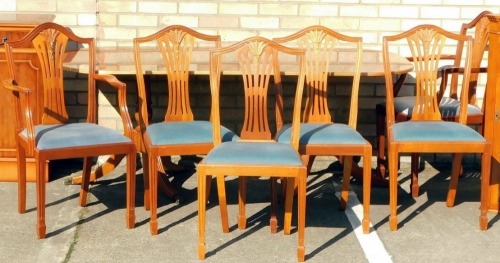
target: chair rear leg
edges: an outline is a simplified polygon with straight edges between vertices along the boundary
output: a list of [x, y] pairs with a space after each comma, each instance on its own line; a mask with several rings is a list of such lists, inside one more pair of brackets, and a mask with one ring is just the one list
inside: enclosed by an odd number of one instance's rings
[[204, 172], [200, 167], [198, 170], [198, 185], [197, 189], [198, 195], [198, 259], [205, 259], [206, 249], [205, 240], [206, 214], [207, 192], [206, 194], [207, 187], [206, 183], [207, 181], [207, 177]]
[[343, 178], [341, 194], [340, 203], [340, 208], [341, 210], [345, 210], [347, 205], [349, 192], [352, 162], [352, 156], [344, 156], [343, 159]]
[[298, 237], [297, 258], [298, 262], [305, 262], [305, 231], [306, 197], [306, 179], [307, 173], [305, 170], [304, 173], [298, 176], [298, 215], [298, 220], [297, 218], [298, 226]]
[[415, 153], [412, 153], [411, 156], [411, 193], [413, 197], [418, 197], [419, 195], [419, 187], [418, 178], [419, 158], [419, 154]]
[[277, 220], [276, 216], [277, 200], [277, 177], [271, 177], [271, 212], [270, 225], [271, 233], [273, 233], [273, 234], [277, 232]]
[[84, 159], [82, 173], [82, 180], [80, 193], [79, 200], [79, 205], [82, 207], [86, 205], [87, 201], [88, 192], [90, 180], [90, 175], [92, 163], [92, 157], [85, 157]]
[[285, 203], [284, 210], [285, 210], [284, 217], [284, 234], [289, 235], [291, 232], [291, 227], [292, 215], [294, 196], [296, 181], [294, 177], [289, 177], [287, 181], [287, 186], [285, 199]]
[[481, 230], [487, 230], [488, 226], [488, 219], [487, 215], [490, 204], [490, 190], [491, 168], [491, 147], [490, 150], [488, 145], [487, 148], [482, 155], [481, 166], [481, 202], [480, 211], [479, 224]]
[[227, 203], [225, 185], [225, 179], [224, 175], [216, 175], [218, 194], [219, 204], [221, 219], [222, 229], [224, 233], [229, 233], [228, 212], [227, 207]]
[[22, 214], [23, 213], [25, 213], [26, 209], [26, 156], [24, 148], [21, 147], [23, 146], [17, 145], [17, 160], [18, 166], [17, 164], [18, 180], [18, 212]]
[[368, 234], [370, 231], [370, 213], [371, 191], [371, 163], [372, 147], [370, 146], [365, 148], [363, 159], [363, 216], [362, 223], [363, 233]]
[[149, 155], [148, 161], [149, 165], [149, 170], [148, 174], [149, 182], [150, 214], [150, 231], [152, 235], [157, 235], [158, 231], [157, 211], [158, 189], [158, 164], [157, 157], [153, 155]]
[[388, 165], [389, 171], [389, 191], [390, 199], [389, 203], [390, 211], [389, 220], [390, 230], [394, 231], [398, 229], [397, 223], [398, 225], [397, 216], [397, 205], [398, 183], [398, 172], [397, 168], [398, 164], [398, 153], [392, 149], [389, 145], [388, 161], [389, 167]]
[[39, 239], [44, 239], [46, 234], [45, 213], [45, 200], [46, 196], [45, 189], [45, 182], [46, 160], [42, 159], [38, 159], [36, 162], [36, 181], [37, 203], [37, 235]]
[[446, 203], [447, 207], [453, 207], [455, 202], [457, 186], [458, 186], [458, 180], [460, 175], [461, 167], [462, 154], [453, 154], [453, 159], [451, 175], [449, 188]]
[[144, 207], [146, 211], [150, 210], [150, 192], [149, 173], [150, 169], [149, 168], [149, 154], [145, 152], [142, 155], [143, 179], [144, 191], [143, 195], [144, 203]]
[[128, 229], [134, 228], [135, 224], [135, 208], [136, 186], [136, 155], [135, 151], [128, 154], [127, 157], [127, 163], [126, 186], [126, 224]]
[[238, 215], [238, 227], [241, 231], [242, 230], [246, 229], [246, 221], [247, 223], [246, 216], [246, 205], [247, 185], [247, 178], [244, 176], [240, 176], [238, 182], [239, 182], [238, 199], [238, 208], [239, 206]]

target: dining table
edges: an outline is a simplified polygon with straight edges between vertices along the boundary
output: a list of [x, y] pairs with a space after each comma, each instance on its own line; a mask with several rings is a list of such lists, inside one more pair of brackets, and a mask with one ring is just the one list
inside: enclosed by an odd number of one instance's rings
[[[99, 47], [96, 52], [96, 73], [116, 75], [118, 79], [122, 76], [136, 76], [134, 56], [132, 47]], [[353, 76], [355, 69], [355, 61], [357, 53], [354, 49], [336, 49], [329, 64], [329, 77], [346, 77]], [[385, 74], [381, 50], [365, 49], [362, 53], [362, 64], [361, 71], [362, 83], [366, 78], [381, 77]], [[157, 75], [166, 75], [165, 65], [161, 56], [156, 49], [152, 48], [141, 53], [146, 85], [151, 77]], [[391, 71], [397, 78], [393, 89], [398, 90], [403, 84], [408, 72], [413, 71], [413, 64], [405, 57], [396, 53], [390, 53]], [[85, 64], [89, 52], [83, 48], [69, 56], [65, 64], [65, 70], [80, 73], [88, 73], [88, 68]], [[200, 54], [208, 54], [207, 50], [193, 52], [190, 74], [195, 75], [209, 75], [209, 58]], [[97, 167], [91, 176], [91, 182], [114, 170], [123, 158], [122, 156], [111, 156], [103, 164]], [[159, 190], [171, 198], [178, 195], [178, 191], [167, 178], [163, 169], [159, 174]], [[296, 61], [289, 61], [279, 65], [283, 75], [296, 75]], [[372, 186], [388, 186], [388, 181], [375, 173], [372, 177]], [[222, 75], [236, 75], [238, 65], [236, 61], [222, 70]], [[362, 168], [355, 163], [352, 169], [352, 176], [361, 181], [362, 177]], [[133, 136], [139, 150], [142, 146], [142, 140], [140, 132], [137, 127]], [[74, 184], [81, 184], [81, 176], [74, 176], [69, 183]]]

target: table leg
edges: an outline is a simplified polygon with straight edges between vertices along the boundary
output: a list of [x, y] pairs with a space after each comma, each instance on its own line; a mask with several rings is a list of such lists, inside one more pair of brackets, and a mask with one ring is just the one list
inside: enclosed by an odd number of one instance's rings
[[[384, 179], [386, 175], [385, 142], [386, 143], [385, 137], [386, 129], [386, 125], [385, 114], [383, 119], [377, 119], [376, 128], [377, 126], [376, 136], [377, 144], [377, 165], [376, 172], [378, 177]], [[407, 75], [406, 73], [400, 75], [397, 80], [393, 85], [394, 97], [396, 97], [405, 81]], [[372, 184], [375, 184], [378, 179], [372, 178]], [[386, 112], [383, 109], [382, 112]], [[359, 174], [362, 175], [362, 173]], [[353, 170], [354, 172], [354, 167]]]

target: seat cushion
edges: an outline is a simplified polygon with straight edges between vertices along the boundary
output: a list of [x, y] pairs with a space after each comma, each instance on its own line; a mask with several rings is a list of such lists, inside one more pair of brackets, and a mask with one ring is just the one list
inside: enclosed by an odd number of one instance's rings
[[[368, 142], [362, 137], [360, 133], [345, 124], [337, 123], [302, 123], [300, 130], [300, 139], [299, 143], [302, 145], [309, 144], [367, 144]], [[277, 134], [276, 138], [278, 142], [290, 142], [291, 134], [291, 124], [286, 124]]]
[[403, 122], [395, 123], [392, 128], [393, 136], [395, 142], [406, 141], [429, 141], [446, 142], [459, 141], [463, 142], [467, 141], [476, 142], [480, 142], [485, 141], [484, 137], [482, 136], [476, 131], [468, 126], [456, 122], [440, 121], [409, 121], [407, 122]]
[[302, 164], [301, 158], [296, 150], [289, 144], [273, 142], [264, 142], [234, 141], [220, 144], [209, 152], [204, 159], [204, 164], [231, 164], [254, 165], [258, 164], [269, 165], [301, 166]]
[[[131, 139], [122, 134], [121, 132], [91, 123], [73, 123], [69, 124], [37, 125], [35, 129], [36, 147], [41, 150], [66, 148], [73, 147], [82, 147], [100, 144], [107, 144], [126, 143], [131, 142]], [[22, 131], [22, 135], [26, 137], [26, 130]]]
[[[183, 122], [177, 121], [175, 122], [163, 122], [151, 124], [147, 128], [147, 133], [151, 141], [152, 145], [156, 146], [161, 145], [192, 144], [209, 143], [213, 142], [213, 136], [212, 123], [208, 121], [195, 121]], [[227, 128], [223, 126], [221, 128], [221, 136], [223, 142], [237, 140], [238, 136]]]
[[[407, 115], [411, 117], [413, 109], [415, 102], [415, 96], [403, 96], [399, 97], [394, 97], [394, 104], [395, 112]], [[455, 99], [447, 97], [443, 97], [439, 104], [440, 111], [443, 117], [455, 116], [459, 114], [460, 108], [460, 102]], [[468, 116], [477, 115], [481, 115], [481, 109], [474, 105], [468, 104]], [[385, 102], [383, 102], [379, 105], [385, 107]]]

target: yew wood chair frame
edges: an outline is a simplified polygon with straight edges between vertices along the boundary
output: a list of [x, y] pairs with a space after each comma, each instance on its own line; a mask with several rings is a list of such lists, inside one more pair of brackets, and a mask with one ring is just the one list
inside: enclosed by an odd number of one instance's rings
[[[139, 126], [144, 145], [142, 152], [144, 161], [145, 202], [151, 213], [150, 224], [150, 231], [154, 236], [158, 233], [157, 209], [158, 183], [158, 171], [162, 166], [161, 157], [181, 155], [203, 155], [208, 153], [214, 146], [211, 121], [195, 119], [191, 106], [189, 78], [192, 70], [193, 59], [202, 52], [206, 54], [207, 60], [209, 55], [209, 49], [221, 46], [220, 36], [203, 34], [185, 26], [173, 25], [164, 28], [148, 36], [134, 38], [134, 53], [139, 102]], [[151, 49], [155, 49], [159, 52], [153, 54], [163, 58], [167, 80], [167, 92], [168, 96], [164, 121], [153, 123], [150, 119], [148, 108], [151, 97], [148, 93], [145, 81], [145, 74], [148, 69], [142, 63], [148, 64], [147, 57], [142, 57], [143, 54], [152, 54]], [[224, 135], [231, 137], [232, 132], [223, 127]]]
[[[11, 79], [3, 80], [3, 86], [12, 92], [16, 118], [13, 126], [16, 136], [18, 172], [18, 211], [23, 214], [26, 209], [26, 157], [34, 157], [36, 165], [37, 218], [37, 236], [41, 239], [46, 236], [45, 209], [46, 188], [45, 183], [48, 161], [62, 159], [79, 158], [83, 157], [84, 162], [82, 174], [83, 178], [79, 199], [79, 206], [86, 206], [93, 157], [104, 155], [123, 155], [127, 156], [126, 181], [126, 224], [128, 228], [133, 228], [135, 223], [135, 174], [136, 164], [135, 160], [136, 148], [131, 138], [132, 134], [132, 125], [126, 102], [126, 86], [111, 75], [95, 74], [95, 46], [93, 38], [81, 38], [63, 26], [50, 22], [39, 25], [20, 40], [5, 43], [6, 57]], [[86, 118], [77, 123], [70, 123], [64, 96], [64, 63], [71, 59], [77, 53], [80, 48], [88, 49], [87, 100], [87, 114]], [[18, 80], [24, 78], [22, 66], [14, 62], [15, 54], [19, 50], [30, 46], [34, 48], [40, 61], [41, 72], [43, 79], [44, 109], [41, 115], [41, 123], [36, 123], [33, 109], [31, 87], [25, 87], [18, 85]], [[97, 124], [97, 90], [96, 81], [106, 83], [117, 91], [118, 108], [124, 129], [125, 135], [120, 132]]]
[[[452, 207], [454, 203], [460, 170], [462, 154], [470, 153], [481, 154], [481, 199], [479, 225], [482, 230], [487, 229], [487, 212], [489, 204], [489, 188], [492, 145], [478, 132], [467, 126], [467, 111], [468, 99], [460, 99], [459, 118], [457, 122], [442, 120], [447, 112], [442, 112], [438, 106], [438, 88], [437, 81], [440, 61], [445, 45], [464, 46], [462, 85], [459, 98], [468, 98], [472, 61], [472, 37], [453, 33], [433, 25], [421, 25], [396, 35], [383, 37], [383, 57], [384, 63], [387, 101], [386, 105], [387, 119], [389, 179], [390, 209], [389, 221], [391, 230], [397, 230], [398, 161], [400, 153], [410, 153], [414, 159], [420, 153], [449, 153], [454, 155], [449, 189], [446, 203], [448, 207]], [[389, 51], [396, 47], [400, 47], [402, 41], [408, 46], [411, 51], [416, 75], [416, 98], [411, 120], [404, 122], [396, 122], [394, 103], [393, 82], [390, 70]], [[412, 172], [411, 177], [417, 176]], [[449, 44], [448, 40], [454, 42]]]
[[[198, 256], [201, 260], [206, 256], [205, 233], [207, 182], [211, 180], [212, 176], [216, 176], [223, 232], [229, 232], [225, 185], [225, 176], [238, 176], [239, 182], [239, 199], [238, 228], [243, 230], [246, 226], [245, 210], [247, 177], [269, 177], [273, 179], [287, 177], [292, 181], [288, 189], [285, 207], [285, 232], [290, 232], [291, 218], [294, 187], [295, 180], [297, 180], [298, 190], [298, 239], [297, 256], [299, 261], [304, 261], [305, 257], [304, 237], [305, 231], [306, 181], [307, 169], [298, 152], [300, 127], [300, 108], [304, 84], [305, 50], [286, 47], [262, 37], [251, 37], [226, 47], [211, 50], [210, 63], [210, 79], [212, 94], [212, 114], [214, 125], [213, 131], [215, 146], [197, 166], [198, 174], [198, 207], [199, 225]], [[223, 142], [219, 126], [221, 121], [220, 103], [220, 93], [230, 88], [241, 88], [245, 90], [244, 104], [245, 108], [242, 130], [240, 134], [240, 140], [227, 142]], [[283, 117], [292, 115], [292, 132], [291, 141], [287, 143], [279, 143], [274, 139], [269, 125], [268, 96], [276, 92], [276, 123], [283, 123]], [[294, 57], [288, 61], [295, 61], [298, 71], [297, 84], [283, 85], [281, 80], [280, 61], [285, 54]], [[221, 85], [221, 74], [227, 64], [236, 65], [235, 71], [237, 75], [241, 75], [243, 85]], [[293, 114], [287, 115], [282, 111], [284, 101], [281, 93], [284, 88], [294, 88]], [[276, 232], [276, 219], [275, 214], [276, 198], [271, 196], [271, 232]], [[274, 90], [269, 87], [270, 77], [274, 77]], [[226, 57], [229, 61], [226, 65]]]
[[[344, 35], [324, 26], [315, 25], [308, 27], [288, 36], [272, 39], [276, 42], [289, 46], [295, 43], [294, 47], [306, 49], [306, 98], [302, 116], [301, 131], [299, 143], [299, 152], [307, 163], [309, 175], [313, 163], [316, 156], [337, 156], [344, 165], [340, 207], [344, 210], [348, 199], [352, 162], [353, 156], [363, 156], [363, 206], [364, 214], [362, 222], [364, 234], [369, 232], [369, 216], [371, 181], [371, 166], [372, 146], [356, 129], [357, 125], [359, 88], [361, 72], [362, 56], [362, 38]], [[353, 72], [348, 122], [347, 124], [334, 122], [331, 112], [334, 107], [327, 102], [334, 97], [329, 89], [328, 77], [336, 72], [329, 72], [329, 66], [334, 60], [335, 52], [342, 44], [355, 50], [357, 54], [353, 61], [355, 71]], [[285, 125], [278, 133], [277, 137], [278, 141], [290, 141], [290, 125]]]
[[[462, 25], [460, 32], [461, 35], [466, 35], [472, 30], [474, 30], [474, 41], [472, 49], [472, 67], [469, 88], [469, 103], [467, 117], [467, 124], [472, 125], [478, 125], [480, 132], [482, 128], [484, 109], [484, 104], [478, 105], [476, 93], [479, 73], [485, 73], [487, 69], [481, 67], [484, 52], [486, 48], [488, 40], [488, 27], [489, 21], [487, 16], [492, 13], [488, 11], [483, 11], [470, 22]], [[458, 45], [454, 55], [447, 55], [441, 59], [452, 60], [454, 66], [444, 66], [441, 71], [441, 80], [438, 98], [443, 111], [449, 110], [456, 107], [459, 103], [457, 103], [459, 91], [458, 77], [459, 73], [464, 71], [460, 67], [460, 60], [463, 47]], [[386, 111], [385, 104], [381, 103], [376, 105], [376, 122], [377, 154], [377, 171], [380, 176], [384, 177], [386, 174], [385, 160], [386, 128]], [[405, 100], [411, 99], [415, 96], [405, 96], [396, 99], [396, 103], [401, 104], [396, 109], [396, 121], [407, 121], [411, 118], [411, 114], [407, 107], [410, 103]], [[458, 114], [443, 116], [444, 120], [451, 121], [458, 121]], [[416, 173], [418, 169], [418, 159], [412, 161], [412, 168]], [[418, 182], [414, 182], [415, 189], [412, 189], [412, 194], [418, 197]], [[397, 98], [399, 90], [395, 90], [394, 94]], [[413, 60], [410, 56], [409, 61]], [[402, 85], [394, 85], [400, 87]]]

